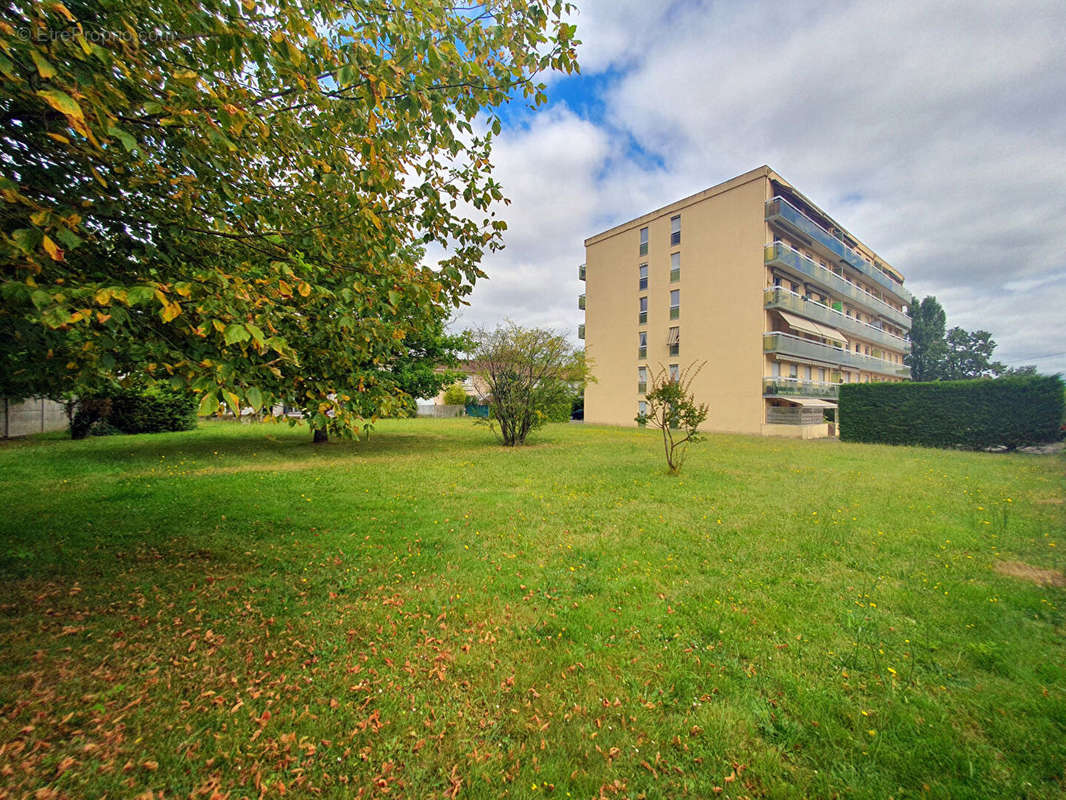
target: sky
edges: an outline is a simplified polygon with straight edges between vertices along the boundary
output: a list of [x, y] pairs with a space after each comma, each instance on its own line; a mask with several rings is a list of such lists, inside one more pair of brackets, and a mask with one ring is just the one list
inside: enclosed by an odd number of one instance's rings
[[582, 0], [570, 20], [578, 26], [580, 77], [545, 75], [549, 101], [534, 111], [513, 103], [494, 149], [495, 173], [511, 203], [501, 214], [509, 222], [505, 249], [486, 258], [487, 279], [480, 282], [454, 325], [492, 327], [503, 320], [575, 333], [584, 313], [577, 309], [584, 238], [766, 163], [902, 272], [913, 295], [935, 295], [947, 311], [948, 326], [989, 330], [999, 345], [994, 357], [1010, 365], [1036, 364], [1042, 373], [1066, 372], [1066, 98], [1066, 4], [1061, 1], [875, 2]]

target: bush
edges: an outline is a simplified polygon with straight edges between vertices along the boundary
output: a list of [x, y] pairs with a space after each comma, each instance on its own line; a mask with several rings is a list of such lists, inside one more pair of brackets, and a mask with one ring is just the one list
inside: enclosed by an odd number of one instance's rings
[[463, 384], [459, 383], [455, 383], [447, 388], [444, 393], [443, 400], [444, 404], [449, 405], [466, 405], [467, 397]]
[[994, 447], [1015, 447], [1058, 440], [1064, 411], [1064, 385], [1058, 376], [1025, 376], [994, 379], [918, 383], [848, 384], [840, 387], [839, 404], [840, 437], [845, 441], [984, 449]]
[[106, 394], [83, 398], [74, 417], [71, 429], [72, 438], [79, 439], [89, 435], [106, 435], [117, 432], [131, 434], [189, 430], [195, 428], [197, 404], [193, 395], [158, 383], [115, 390]]

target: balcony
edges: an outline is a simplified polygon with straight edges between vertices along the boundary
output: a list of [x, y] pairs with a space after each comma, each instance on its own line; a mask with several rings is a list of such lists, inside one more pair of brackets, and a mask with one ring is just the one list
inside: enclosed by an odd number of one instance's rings
[[797, 357], [831, 365], [898, 377], [909, 377], [909, 368], [878, 358], [851, 352], [845, 349], [823, 344], [785, 333], [767, 331], [764, 335], [764, 352], [770, 352]]
[[898, 352], [909, 352], [911, 346], [909, 341], [889, 333], [875, 326], [861, 322], [841, 312], [814, 301], [804, 298], [800, 295], [779, 287], [764, 289], [764, 305], [768, 308], [787, 309], [805, 317], [838, 329], [843, 332]]
[[584, 340], [585, 338], [585, 324], [579, 324], [577, 330], [577, 334], [579, 339]]
[[833, 400], [838, 399], [839, 384], [834, 383], [811, 381], [804, 381], [794, 378], [771, 377], [763, 379], [763, 396], [790, 397], [804, 397]]
[[831, 256], [854, 268], [883, 287], [897, 297], [903, 303], [908, 305], [911, 301], [910, 293], [894, 280], [876, 267], [858, 252], [847, 245], [835, 236], [822, 228], [783, 198], [776, 197], [766, 203], [766, 217], [767, 221], [777, 224], [811, 242]]
[[584, 281], [586, 280], [586, 264], [581, 264], [578, 268], [578, 274], [579, 280]]
[[849, 282], [782, 243], [766, 244], [764, 255], [764, 263], [768, 266], [776, 266], [798, 275], [808, 278], [810, 282], [829, 292], [845, 297], [868, 312], [884, 317], [906, 330], [911, 328], [911, 319], [907, 314], [894, 308], [880, 299]]
[[581, 310], [585, 310], [586, 306], [586, 294], [581, 294], [578, 298], [578, 308]]

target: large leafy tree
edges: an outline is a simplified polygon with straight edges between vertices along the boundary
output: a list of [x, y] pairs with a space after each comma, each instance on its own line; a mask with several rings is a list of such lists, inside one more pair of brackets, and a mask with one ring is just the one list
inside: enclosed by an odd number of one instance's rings
[[911, 351], [904, 360], [911, 367], [911, 376], [914, 381], [931, 381], [943, 377], [943, 368], [946, 351], [945, 333], [946, 327], [946, 313], [934, 296], [926, 296], [921, 302], [910, 308], [912, 324], [909, 336], [911, 343]]
[[947, 351], [941, 378], [948, 380], [957, 380], [999, 376], [1007, 370], [1006, 366], [999, 362], [992, 361], [992, 354], [997, 346], [990, 333], [982, 330], [968, 331], [958, 327], [952, 327], [946, 335], [946, 347]]
[[[500, 129], [493, 108], [515, 97], [537, 105], [545, 97], [535, 74], [542, 69], [575, 69], [573, 28], [560, 19], [568, 8], [553, 0], [504, 0], [466, 4], [424, 0], [390, 3], [373, 0], [198, 0], [43, 2], [13, 0], [0, 23], [0, 339], [0, 392], [51, 394], [141, 372], [202, 393], [201, 409], [282, 402], [307, 408], [317, 429], [348, 432], [362, 419], [399, 401], [402, 389], [391, 367], [412, 353], [412, 338], [432, 327], [471, 290], [483, 254], [500, 246], [504, 224], [493, 211], [503, 195], [490, 170], [492, 135]], [[441, 245], [447, 255], [433, 268], [422, 265], [420, 245]]]

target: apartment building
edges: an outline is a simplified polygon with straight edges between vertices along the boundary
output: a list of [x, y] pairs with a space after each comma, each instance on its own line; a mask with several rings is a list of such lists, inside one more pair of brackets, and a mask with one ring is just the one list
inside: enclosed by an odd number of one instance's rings
[[675, 375], [691, 364], [705, 364], [691, 385], [697, 398], [710, 406], [707, 430], [813, 438], [831, 435], [825, 412], [834, 408], [840, 383], [901, 380], [910, 378], [903, 359], [908, 350], [910, 293], [904, 288], [902, 275], [770, 168], [764, 166], [586, 239], [586, 261], [578, 270], [587, 287], [578, 302], [586, 321], [578, 327], [596, 380], [585, 389], [585, 418], [587, 422], [630, 425], [644, 407], [646, 387], [659, 367]]

